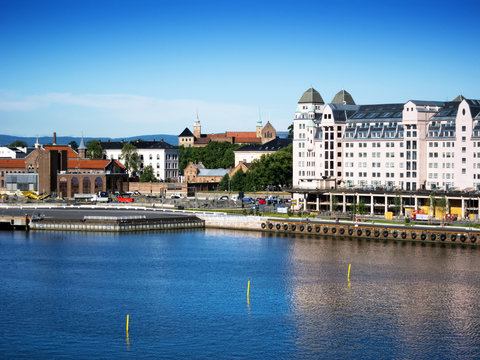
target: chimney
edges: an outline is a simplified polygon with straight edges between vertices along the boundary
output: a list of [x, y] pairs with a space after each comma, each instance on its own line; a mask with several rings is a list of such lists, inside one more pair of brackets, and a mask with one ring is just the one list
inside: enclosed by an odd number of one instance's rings
[[56, 132], [54, 132], [53, 135], [53, 145], [56, 145]]

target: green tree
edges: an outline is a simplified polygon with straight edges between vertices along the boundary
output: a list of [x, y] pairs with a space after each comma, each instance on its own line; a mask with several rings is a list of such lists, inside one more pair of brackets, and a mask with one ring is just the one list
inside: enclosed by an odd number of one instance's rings
[[241, 145], [228, 143], [229, 142], [210, 142], [206, 147], [187, 147], [179, 146], [179, 171], [182, 175], [186, 166], [191, 162], [202, 162], [205, 167], [210, 169], [234, 167], [234, 151], [242, 146]]
[[430, 197], [430, 206], [434, 218], [436, 215], [436, 208], [438, 205], [438, 201], [434, 194], [431, 194]]
[[221, 181], [220, 180], [219, 186], [219, 190], [226, 191], [230, 189], [228, 189], [229, 179], [229, 174], [225, 174]]
[[289, 187], [292, 183], [292, 145], [290, 144], [289, 146], [285, 147], [270, 155], [264, 155], [259, 159], [253, 161], [248, 172], [246, 184], [251, 188], [255, 186], [257, 190], [264, 190], [268, 185], [272, 185], [282, 187]]
[[103, 149], [102, 148], [99, 140], [91, 140], [86, 143], [86, 149], [87, 147], [86, 153], [86, 157], [92, 159], [98, 159], [102, 158], [103, 153]]
[[443, 196], [438, 199], [437, 202], [437, 207], [440, 208], [443, 213], [447, 212], [446, 211], [447, 204], [447, 200], [444, 194]]
[[352, 220], [354, 219], [357, 212], [357, 206], [356, 199], [354, 198], [352, 203], [350, 209], [352, 216]]
[[78, 149], [78, 145], [77, 142], [73, 140], [74, 141], [69, 142], [70, 147], [75, 151], [79, 150]]
[[364, 201], [362, 200], [364, 199], [360, 199], [359, 203], [358, 204], [358, 208], [357, 210], [360, 215], [364, 215], [367, 211], [367, 207]]
[[294, 136], [294, 125], [292, 122], [292, 124], [288, 126], [288, 136], [286, 137], [290, 138], [293, 138]]
[[241, 169], [238, 171], [232, 176], [231, 181], [231, 190], [234, 191], [244, 191], [245, 180], [246, 176], [242, 169]]
[[402, 200], [400, 195], [398, 194], [397, 194], [394, 199], [394, 209], [396, 216], [399, 216], [402, 211]]
[[150, 164], [143, 169], [141, 176], [140, 174], [140, 182], [159, 182], [154, 173], [154, 170], [152, 166]]
[[121, 151], [120, 159], [123, 161], [123, 164], [129, 174], [134, 175], [139, 170], [141, 162], [139, 154], [137, 148], [130, 142], [126, 142]]
[[20, 140], [16, 140], [14, 141], [8, 146], [13, 147], [27, 147], [27, 143], [24, 141]]
[[336, 195], [333, 195], [332, 198], [332, 211], [336, 211], [336, 210], [338, 206], [338, 199]]

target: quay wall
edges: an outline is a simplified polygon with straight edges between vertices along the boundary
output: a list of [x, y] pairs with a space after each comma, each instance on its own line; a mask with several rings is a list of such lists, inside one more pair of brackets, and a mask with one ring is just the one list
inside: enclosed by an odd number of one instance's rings
[[256, 216], [230, 215], [221, 214], [217, 213], [197, 213], [197, 217], [205, 221], [205, 228], [218, 228], [240, 230], [254, 230], [256, 231], [261, 230], [261, 224], [265, 219], [264, 217]]
[[205, 221], [205, 228], [215, 228], [258, 231], [283, 234], [302, 234], [317, 237], [332, 236], [371, 239], [411, 241], [427, 243], [451, 243], [475, 245], [480, 245], [480, 230], [471, 228], [418, 225], [412, 226], [388, 224], [356, 223], [352, 222], [320, 221], [300, 219], [286, 219], [245, 216], [217, 215], [203, 213], [196, 216]]

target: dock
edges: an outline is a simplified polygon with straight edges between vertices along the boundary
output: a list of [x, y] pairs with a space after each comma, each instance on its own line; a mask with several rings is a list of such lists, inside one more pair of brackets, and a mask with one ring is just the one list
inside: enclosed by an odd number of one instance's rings
[[63, 207], [37, 208], [17, 207], [2, 208], [0, 212], [0, 226], [4, 229], [22, 229], [26, 231], [35, 230], [66, 231], [125, 232], [167, 230], [201, 229], [205, 228], [205, 222], [194, 214], [177, 212], [155, 210], [144, 208], [129, 209], [105, 208]]

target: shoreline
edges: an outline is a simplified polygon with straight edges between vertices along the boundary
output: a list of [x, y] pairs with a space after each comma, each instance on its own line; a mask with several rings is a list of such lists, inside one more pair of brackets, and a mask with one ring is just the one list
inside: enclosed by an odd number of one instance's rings
[[[2, 215], [19, 216], [19, 220], [29, 218], [29, 229], [34, 230], [85, 231], [147, 231], [194, 228], [211, 228], [237, 230], [257, 231], [277, 234], [306, 235], [314, 237], [333, 236], [352, 238], [419, 242], [424, 243], [439, 243], [460, 244], [476, 246], [480, 245], [480, 229], [464, 227], [430, 225], [426, 224], [415, 225], [327, 220], [267, 217], [261, 216], [228, 214], [223, 212], [216, 212], [196, 210], [176, 210], [169, 208], [145, 207], [147, 206], [89, 205], [42, 206], [34, 205], [23, 206], [2, 205], [0, 209]], [[44, 219], [32, 220], [32, 211], [36, 214], [44, 213], [48, 214]], [[15, 226], [22, 227], [21, 223]]]

